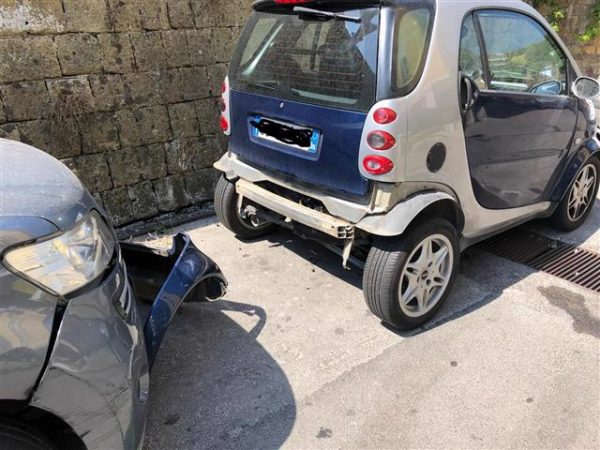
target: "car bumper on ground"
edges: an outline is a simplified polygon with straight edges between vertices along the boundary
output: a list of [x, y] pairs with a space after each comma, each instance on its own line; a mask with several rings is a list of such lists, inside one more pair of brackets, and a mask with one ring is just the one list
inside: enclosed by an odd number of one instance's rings
[[[49, 358], [47, 366], [33, 395], [31, 405], [54, 414], [67, 422], [80, 437], [88, 449], [127, 449], [140, 448], [143, 442], [149, 385], [149, 372], [158, 348], [177, 309], [186, 297], [218, 298], [224, 293], [226, 282], [217, 265], [194, 246], [186, 235], [182, 234], [175, 237], [173, 249], [166, 256], [139, 245], [123, 244], [118, 262], [111, 273], [97, 286], [70, 300], [67, 304]], [[139, 290], [142, 298], [153, 292], [158, 284], [158, 290], [149, 316], [144, 325], [133, 291]]]

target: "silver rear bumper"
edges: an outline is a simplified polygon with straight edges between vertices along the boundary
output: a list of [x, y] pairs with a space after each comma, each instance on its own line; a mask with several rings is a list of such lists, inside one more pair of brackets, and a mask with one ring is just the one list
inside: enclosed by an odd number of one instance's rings
[[225, 154], [221, 159], [214, 164], [214, 167], [225, 174], [226, 178], [231, 180], [237, 178], [244, 179], [252, 183], [257, 183], [263, 181], [268, 181], [294, 191], [308, 196], [322, 202], [331, 215], [339, 218], [350, 223], [356, 223], [369, 214], [373, 212], [370, 204], [361, 204], [346, 200], [322, 193], [318, 193], [313, 191], [307, 191], [301, 187], [294, 184], [282, 182], [280, 179], [276, 179], [257, 169], [237, 159], [236, 155], [230, 154]]
[[243, 179], [239, 179], [236, 183], [236, 191], [240, 196], [248, 199], [262, 206], [291, 220], [302, 224], [336, 238], [343, 239], [348, 239], [353, 237], [354, 233], [354, 226], [349, 222], [312, 209], [294, 202], [271, 192], [253, 183], [247, 181]]

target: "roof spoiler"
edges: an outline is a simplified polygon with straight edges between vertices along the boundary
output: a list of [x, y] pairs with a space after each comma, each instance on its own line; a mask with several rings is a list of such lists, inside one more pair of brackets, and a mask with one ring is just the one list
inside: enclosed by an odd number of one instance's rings
[[329, 10], [346, 10], [350, 8], [357, 8], [375, 6], [401, 6], [412, 3], [426, 3], [435, 4], [437, 0], [255, 0], [252, 6], [254, 10], [258, 11], [281, 12], [291, 11], [296, 6], [324, 7]]
[[256, 0], [252, 6], [255, 11], [288, 11], [298, 6], [325, 7], [329, 9], [342, 9], [366, 7], [375, 5], [379, 5], [383, 2], [380, 0]]

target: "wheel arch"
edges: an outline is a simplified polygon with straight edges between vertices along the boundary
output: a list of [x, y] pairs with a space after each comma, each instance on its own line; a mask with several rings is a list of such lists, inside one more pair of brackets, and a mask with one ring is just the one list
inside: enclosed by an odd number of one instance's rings
[[22, 424], [41, 433], [53, 442], [57, 448], [69, 450], [88, 450], [83, 441], [68, 423], [59, 417], [52, 413], [36, 407], [23, 404], [23, 402], [17, 402], [5, 400], [0, 400], [0, 421], [5, 420]]
[[448, 194], [443, 192], [424, 192], [412, 196], [397, 205], [386, 214], [369, 216], [358, 223], [356, 227], [372, 235], [387, 237], [396, 236], [400, 235], [415, 222], [423, 220], [427, 217], [440, 217], [445, 219], [452, 223], [456, 228], [459, 234], [461, 233], [465, 222], [464, 214], [460, 205], [455, 198]]
[[590, 138], [576, 153], [557, 181], [557, 182], [552, 193], [551, 201], [559, 203], [569, 191], [580, 169], [589, 161], [593, 158], [596, 158], [600, 160], [600, 144], [596, 139]]

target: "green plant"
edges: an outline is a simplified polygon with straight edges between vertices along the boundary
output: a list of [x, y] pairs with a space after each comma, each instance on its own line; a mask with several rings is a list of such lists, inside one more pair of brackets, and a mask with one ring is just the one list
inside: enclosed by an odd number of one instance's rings
[[584, 31], [579, 37], [582, 42], [586, 43], [599, 36], [600, 36], [600, 0], [596, 0], [595, 4], [592, 7], [589, 22]]
[[[533, 0], [532, 3], [536, 9], [548, 9], [547, 18], [555, 31], [560, 32], [560, 22], [566, 18], [567, 14], [564, 8], [560, 5], [565, 3], [558, 0]], [[595, 3], [592, 5], [588, 21], [584, 30], [578, 37], [581, 42], [586, 43], [599, 36], [600, 36], [600, 0], [595, 0]]]
[[547, 18], [550, 24], [555, 31], [558, 32], [560, 31], [560, 22], [566, 17], [566, 13], [564, 9], [560, 6], [558, 0], [533, 0], [533, 5], [536, 9], [547, 8], [549, 11]]

